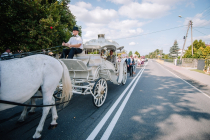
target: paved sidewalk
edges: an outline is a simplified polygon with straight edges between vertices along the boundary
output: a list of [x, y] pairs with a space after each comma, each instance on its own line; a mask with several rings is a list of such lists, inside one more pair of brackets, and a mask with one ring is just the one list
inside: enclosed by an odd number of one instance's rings
[[176, 71], [177, 72], [178, 72], [183, 75], [190, 78], [191, 79], [192, 79], [201, 83], [208, 86], [209, 88], [210, 86], [210, 76], [208, 75], [193, 71], [189, 70], [189, 68], [182, 67], [180, 66], [176, 66], [172, 63], [166, 62], [164, 62], [156, 61]]

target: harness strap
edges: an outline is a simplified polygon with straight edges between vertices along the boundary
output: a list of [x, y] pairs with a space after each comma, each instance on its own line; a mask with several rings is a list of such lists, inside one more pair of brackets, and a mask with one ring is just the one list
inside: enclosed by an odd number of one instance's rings
[[60, 103], [58, 103], [50, 105], [31, 105], [19, 103], [10, 101], [0, 100], [0, 103], [14, 105], [22, 106], [35, 107], [45, 107], [54, 106], [58, 105], [63, 104], [70, 101], [70, 100]]

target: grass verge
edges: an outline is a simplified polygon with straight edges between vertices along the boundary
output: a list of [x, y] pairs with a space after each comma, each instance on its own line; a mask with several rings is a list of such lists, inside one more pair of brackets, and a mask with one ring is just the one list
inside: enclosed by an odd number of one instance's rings
[[189, 70], [194, 71], [205, 74], [210, 76], [210, 74], [206, 74], [204, 71], [196, 69], [191, 69]]

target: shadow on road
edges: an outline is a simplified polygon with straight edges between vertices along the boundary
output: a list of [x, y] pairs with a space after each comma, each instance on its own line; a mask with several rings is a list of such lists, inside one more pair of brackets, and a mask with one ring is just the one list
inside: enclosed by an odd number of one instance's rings
[[[153, 66], [146, 68], [143, 75], [137, 85], [140, 88], [135, 88], [132, 95], [129, 100], [124, 112], [126, 112], [123, 118], [124, 120], [128, 119], [132, 130], [131, 135], [125, 136], [127, 129], [121, 131], [119, 135], [123, 135], [127, 139], [143, 139], [147, 140], [166, 139], [210, 139], [210, 120], [209, 99], [201, 93], [184, 82], [178, 78], [170, 76], [166, 76], [162, 71], [162, 69], [157, 69]], [[202, 85], [198, 86], [205, 89]], [[130, 105], [134, 108], [129, 108]], [[118, 132], [114, 131], [113, 134]]]

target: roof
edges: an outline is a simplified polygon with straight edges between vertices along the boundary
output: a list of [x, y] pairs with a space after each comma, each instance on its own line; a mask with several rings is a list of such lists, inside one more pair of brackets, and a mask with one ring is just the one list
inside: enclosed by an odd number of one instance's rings
[[[120, 47], [118, 43], [112, 40], [106, 39], [105, 40], [105, 35], [103, 34], [99, 34], [98, 37], [100, 38], [96, 39], [93, 39], [89, 41], [88, 41], [83, 45], [86, 46], [91, 46], [89, 47], [94, 46], [101, 46], [97, 48], [101, 49], [106, 47], [108, 50], [115, 50]], [[84, 48], [86, 48], [85, 46]]]

